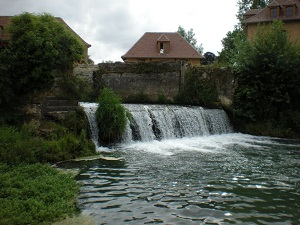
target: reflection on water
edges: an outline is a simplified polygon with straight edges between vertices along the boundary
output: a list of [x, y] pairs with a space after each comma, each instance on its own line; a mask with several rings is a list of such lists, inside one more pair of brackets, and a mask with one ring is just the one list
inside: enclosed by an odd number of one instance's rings
[[98, 224], [251, 224], [300, 224], [300, 142], [237, 134], [227, 134], [195, 138], [170, 140], [160, 142], [136, 143], [116, 147], [109, 155], [123, 158], [116, 161], [106, 160], [98, 160], [70, 164], [64, 166], [73, 167], [79, 167], [82, 171], [76, 178], [83, 184], [78, 201], [78, 206], [84, 214], [88, 214], [94, 217]]

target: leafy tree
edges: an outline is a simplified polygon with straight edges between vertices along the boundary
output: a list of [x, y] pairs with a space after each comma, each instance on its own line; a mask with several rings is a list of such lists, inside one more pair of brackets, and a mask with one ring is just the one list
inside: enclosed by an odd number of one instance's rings
[[211, 52], [206, 52], [204, 55], [205, 58], [202, 62], [203, 66], [204, 65], [212, 64], [216, 59], [217, 58], [215, 54]]
[[10, 39], [8, 46], [0, 48], [0, 86], [1, 90], [0, 99], [0, 104], [6, 103], [12, 100], [13, 97], [21, 96], [25, 94], [32, 93], [37, 90], [51, 86], [54, 79], [54, 71], [61, 73], [72, 69], [73, 63], [81, 59], [83, 54], [83, 47], [81, 43], [65, 25], [58, 21], [52, 16], [46, 13], [38, 15], [28, 13], [24, 13], [13, 17], [7, 29]]
[[201, 43], [198, 47], [197, 42], [197, 41], [195, 37], [194, 38], [195, 34], [192, 27], [189, 31], [186, 32], [186, 31], [183, 27], [179, 26], [177, 32], [188, 42], [201, 54], [203, 53], [203, 47]]
[[232, 56], [236, 54], [237, 51], [238, 53], [237, 43], [246, 39], [246, 34], [239, 26], [235, 26], [235, 29], [232, 31], [227, 32], [226, 37], [221, 40], [223, 48], [218, 58], [219, 61], [225, 63], [234, 63], [232, 59]]
[[238, 86], [235, 93], [234, 102], [234, 108], [236, 116], [248, 121], [277, 121], [288, 110], [300, 113], [299, 95], [300, 97], [300, 48], [293, 43], [289, 42], [287, 34], [282, 29], [283, 23], [279, 21], [275, 21], [270, 27], [263, 26], [259, 27], [257, 35], [252, 39], [241, 41], [236, 47], [240, 50], [235, 56], [235, 62], [233, 69], [237, 74], [238, 82]]

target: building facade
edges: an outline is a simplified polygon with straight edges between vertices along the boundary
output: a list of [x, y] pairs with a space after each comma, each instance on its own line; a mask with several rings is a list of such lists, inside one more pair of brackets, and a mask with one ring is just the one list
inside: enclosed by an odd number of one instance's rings
[[290, 40], [300, 45], [300, 0], [275, 0], [269, 4], [266, 8], [262, 9], [253, 9], [244, 14], [244, 21], [245, 29], [249, 38], [253, 37], [257, 32], [258, 24], [265, 25], [269, 25], [275, 20], [279, 20], [283, 21], [284, 25], [283, 27], [284, 31], [289, 35]]

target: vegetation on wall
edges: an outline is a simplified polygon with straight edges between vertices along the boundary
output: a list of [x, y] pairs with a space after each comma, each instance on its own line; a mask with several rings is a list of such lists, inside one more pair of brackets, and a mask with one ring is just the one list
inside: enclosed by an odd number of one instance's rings
[[218, 100], [218, 95], [215, 80], [215, 76], [208, 74], [204, 67], [194, 67], [196, 66], [188, 68], [185, 74], [184, 80], [184, 84], [181, 88], [179, 93], [175, 99], [175, 102], [183, 104], [202, 105], [202, 106], [211, 107], [216, 106], [215, 104]]
[[238, 82], [238, 86], [235, 93], [234, 102], [234, 111], [237, 118], [247, 122], [255, 122], [262, 123], [266, 122], [274, 124], [300, 132], [299, 128], [300, 120], [298, 120], [300, 112], [300, 102], [299, 98], [300, 94], [300, 47], [290, 42], [287, 35], [283, 30], [283, 24], [279, 21], [275, 21], [270, 27], [266, 28], [265, 26], [259, 27], [257, 35], [252, 39], [248, 39], [244, 41], [239, 41], [238, 46], [239, 52], [235, 56], [233, 68], [237, 75]]
[[75, 99], [79, 101], [84, 101], [89, 102], [95, 101], [95, 92], [89, 83], [73, 75], [72, 71], [65, 71], [67, 72], [59, 73], [55, 75], [56, 79], [55, 85], [57, 88], [56, 95], [64, 99]]
[[121, 103], [121, 99], [111, 90], [105, 87], [101, 92], [101, 93], [98, 99], [99, 104], [98, 108], [96, 112], [96, 116], [98, 124], [99, 132], [99, 137], [101, 144], [107, 144], [112, 143], [119, 140], [125, 130], [126, 124], [126, 111]]

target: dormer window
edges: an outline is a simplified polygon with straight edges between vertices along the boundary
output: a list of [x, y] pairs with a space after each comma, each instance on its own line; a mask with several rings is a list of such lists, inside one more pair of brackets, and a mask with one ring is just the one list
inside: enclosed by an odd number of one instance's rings
[[288, 17], [293, 16], [293, 7], [291, 6], [287, 6], [285, 9], [285, 16]]
[[169, 54], [170, 50], [170, 41], [166, 35], [164, 34], [163, 34], [158, 38], [157, 42], [157, 46], [158, 52], [160, 54]]
[[277, 17], [277, 8], [270, 8], [270, 17], [273, 18]]

